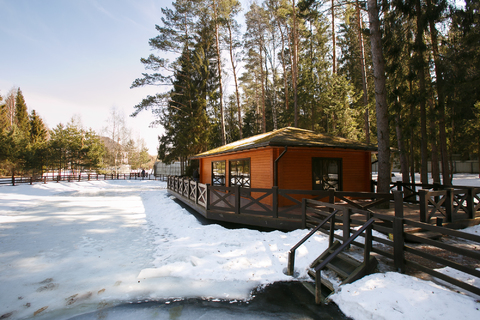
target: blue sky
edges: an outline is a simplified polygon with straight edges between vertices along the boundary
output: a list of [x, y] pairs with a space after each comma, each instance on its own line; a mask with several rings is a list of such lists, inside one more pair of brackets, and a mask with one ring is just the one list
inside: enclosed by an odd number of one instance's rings
[[161, 24], [161, 8], [169, 6], [172, 1], [162, 0], [0, 0], [0, 94], [4, 97], [13, 86], [20, 87], [24, 95], [29, 111], [35, 109], [51, 129], [61, 122], [66, 123], [74, 116], [80, 116], [84, 126], [92, 128], [98, 132], [105, 126], [110, 110], [114, 106], [123, 111], [130, 127], [146, 141], [151, 154], [156, 154], [157, 135], [162, 133], [162, 128], [149, 128], [149, 124], [153, 119], [151, 113], [145, 112], [133, 119], [127, 116], [133, 112], [133, 106], [148, 94], [152, 94], [163, 89], [154, 87], [130, 89], [131, 83], [145, 71], [140, 61], [140, 57], [146, 57], [151, 53], [148, 40], [157, 35], [154, 24]]

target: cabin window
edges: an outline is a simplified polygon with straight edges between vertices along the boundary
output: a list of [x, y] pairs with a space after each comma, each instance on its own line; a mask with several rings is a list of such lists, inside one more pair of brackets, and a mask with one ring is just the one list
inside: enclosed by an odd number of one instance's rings
[[213, 162], [212, 163], [212, 185], [215, 186], [225, 186], [226, 172], [226, 161], [215, 161]]
[[236, 185], [247, 188], [251, 188], [250, 165], [250, 159], [239, 159], [237, 160], [233, 160], [229, 161], [229, 170], [230, 186], [236, 186]]
[[325, 190], [334, 189], [337, 191], [342, 191], [342, 159], [332, 158], [312, 158], [313, 187], [313, 190]]

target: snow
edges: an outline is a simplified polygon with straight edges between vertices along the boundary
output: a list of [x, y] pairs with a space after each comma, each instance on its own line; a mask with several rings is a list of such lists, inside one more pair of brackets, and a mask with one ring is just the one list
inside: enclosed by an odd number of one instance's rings
[[[164, 182], [127, 180], [54, 183], [0, 187], [0, 319], [65, 319], [114, 306], [151, 301], [172, 301], [193, 298], [200, 298], [210, 300], [247, 301], [252, 298], [252, 289], [279, 281], [295, 281], [307, 277], [306, 268], [312, 260], [328, 247], [328, 237], [318, 233], [298, 249], [296, 254], [295, 267], [298, 277], [294, 278], [284, 275], [288, 250], [306, 234], [307, 230], [264, 232], [246, 229], [228, 229], [215, 224], [203, 225], [192, 215], [169, 197]], [[436, 319], [443, 318], [480, 319], [480, 303], [474, 298], [452, 291], [434, 283], [395, 273], [388, 272], [368, 276], [352, 284], [346, 285], [332, 299], [346, 315], [354, 319]], [[146, 318], [127, 308], [119, 310], [114, 318]], [[189, 310], [192, 319], [195, 310]]]

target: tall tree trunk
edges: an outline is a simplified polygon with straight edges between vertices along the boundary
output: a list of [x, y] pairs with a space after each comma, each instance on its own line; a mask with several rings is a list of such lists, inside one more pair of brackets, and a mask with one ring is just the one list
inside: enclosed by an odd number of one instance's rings
[[430, 102], [430, 108], [432, 116], [430, 118], [429, 122], [431, 142], [431, 172], [433, 183], [440, 184], [440, 171], [438, 154], [437, 141], [436, 127], [435, 122], [435, 116], [433, 116], [435, 113], [435, 108], [433, 100], [433, 96]]
[[368, 99], [367, 80], [366, 76], [365, 61], [364, 51], [363, 36], [362, 32], [363, 26], [362, 18], [360, 12], [359, 0], [356, 0], [356, 11], [358, 23], [358, 33], [360, 54], [361, 72], [362, 81], [363, 97], [363, 101], [365, 109], [364, 118], [364, 126], [366, 143], [370, 144], [370, 127], [369, 118]]
[[419, 83], [419, 92], [420, 116], [421, 124], [420, 122], [421, 136], [421, 182], [423, 185], [428, 184], [428, 158], [427, 154], [428, 150], [427, 148], [428, 144], [426, 116], [426, 109], [425, 68], [424, 56], [423, 54], [425, 46], [423, 38], [424, 32], [423, 15], [420, 0], [416, 0], [415, 4], [416, 10], [416, 18], [417, 30], [415, 42], [416, 46], [416, 50], [415, 57], [417, 69], [417, 76]]
[[297, 90], [298, 68], [298, 34], [296, 16], [296, 9], [295, 0], [292, 0], [293, 16], [293, 31], [292, 29], [293, 37], [293, 61], [292, 72], [294, 96], [294, 126], [298, 128], [298, 121]]
[[332, 54], [332, 65], [333, 71], [332, 69], [333, 74], [336, 74], [336, 42], [335, 23], [334, 0], [331, 0], [331, 6], [332, 26], [332, 43], [333, 47]]
[[[398, 105], [397, 111], [395, 115], [395, 124], [397, 139], [397, 145], [399, 150], [400, 168], [401, 166], [402, 182], [405, 183], [409, 183], [410, 181], [409, 177], [407, 153], [405, 149], [405, 145], [402, 132], [401, 125], [401, 118], [400, 111], [401, 107]], [[397, 95], [397, 103], [399, 104], [399, 98]]]
[[[451, 180], [448, 157], [447, 144], [447, 139], [445, 123], [445, 98], [443, 84], [443, 76], [442, 63], [439, 56], [437, 33], [434, 20], [429, 18], [429, 23], [432, 47], [434, 59], [436, 80], [437, 96], [438, 98], [437, 105], [439, 120], [439, 134], [440, 152], [442, 161], [442, 170], [443, 184], [447, 186], [451, 186]], [[426, 0], [427, 6], [429, 12], [433, 11], [431, 0]]]
[[273, 125], [273, 129], [276, 130], [278, 129], [277, 108], [277, 75], [276, 58], [276, 54], [275, 45], [276, 41], [275, 32], [272, 32], [272, 41], [274, 45], [273, 46], [272, 51], [273, 49], [273, 53], [271, 56], [271, 64], [273, 76], [272, 84], [273, 82], [273, 91], [272, 89], [273, 96], [272, 107]]
[[281, 56], [282, 60], [282, 64], [284, 81], [285, 101], [285, 110], [289, 110], [289, 97], [288, 88], [287, 71], [285, 57], [285, 37], [279, 21], [277, 19], [281, 36], [282, 48]]
[[382, 47], [380, 28], [379, 14], [376, 0], [367, 0], [371, 37], [371, 46], [374, 74], [377, 122], [378, 156], [378, 192], [385, 193], [390, 193], [390, 155], [389, 134], [388, 111], [388, 106], [386, 100], [386, 82], [384, 61]]
[[265, 106], [266, 102], [265, 101], [265, 77], [263, 69], [263, 45], [261, 45], [259, 49], [260, 49], [259, 53], [260, 59], [260, 75], [261, 79], [260, 80], [261, 84], [262, 104], [262, 132], [266, 134], [266, 125]]
[[238, 85], [238, 81], [236, 72], [236, 68], [235, 61], [233, 53], [233, 39], [230, 22], [227, 19], [227, 23], [226, 23], [229, 34], [229, 45], [230, 57], [235, 85], [235, 91], [236, 99], [238, 114], [239, 137], [241, 139], [243, 138], [242, 127], [242, 118], [240, 102], [240, 98]]
[[[412, 184], [416, 184], [415, 173], [415, 150], [414, 146], [416, 139], [415, 130], [413, 129], [417, 126], [413, 124], [411, 124], [410, 145], [411, 167], [411, 180]], [[415, 121], [415, 107], [413, 103], [411, 103], [410, 108], [410, 121], [411, 123]], [[412, 95], [413, 93], [413, 87], [412, 80], [410, 80], [409, 83], [410, 94]]]
[[219, 28], [217, 12], [217, 7], [216, 2], [217, 1], [213, 0], [214, 24], [215, 22], [215, 37], [217, 57], [217, 64], [219, 80], [220, 105], [221, 129], [221, 135], [222, 145], [226, 144], [225, 120], [223, 98], [222, 70], [221, 61], [220, 43], [219, 38]]

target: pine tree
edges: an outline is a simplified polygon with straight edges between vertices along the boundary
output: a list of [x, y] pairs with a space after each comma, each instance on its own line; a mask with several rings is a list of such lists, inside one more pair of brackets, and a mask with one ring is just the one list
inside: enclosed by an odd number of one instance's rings
[[35, 110], [32, 110], [29, 121], [30, 135], [30, 143], [44, 142], [47, 140], [48, 132], [48, 131], [40, 116], [37, 115]]
[[386, 82], [384, 62], [380, 29], [379, 12], [376, 0], [367, 0], [370, 28], [370, 34], [372, 57], [375, 82], [375, 94], [376, 104], [378, 148], [378, 192], [384, 193], [388, 193], [390, 189], [390, 147], [388, 113], [388, 106], [386, 100]]
[[6, 131], [9, 126], [9, 124], [8, 111], [6, 103], [1, 95], [0, 96], [0, 132], [4, 131], [5, 129]]
[[27, 105], [26, 105], [24, 97], [20, 88], [17, 90], [17, 94], [15, 100], [15, 123], [20, 130], [26, 134], [28, 134], [29, 130], [29, 119], [27, 109]]

